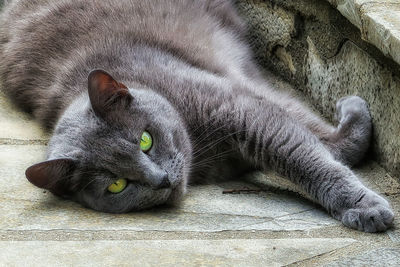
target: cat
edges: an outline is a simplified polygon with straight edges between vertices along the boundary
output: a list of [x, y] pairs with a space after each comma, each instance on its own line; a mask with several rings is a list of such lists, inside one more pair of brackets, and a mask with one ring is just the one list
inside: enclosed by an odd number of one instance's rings
[[47, 160], [26, 168], [26, 177], [34, 185], [49, 190], [56, 195], [76, 201], [87, 207], [103, 212], [120, 213], [144, 209], [158, 205], [178, 203], [184, 195], [188, 184], [207, 180], [237, 178], [249, 171], [272, 168], [298, 185], [335, 218], [346, 226], [366, 232], [384, 231], [392, 225], [394, 215], [388, 202], [383, 198], [363, 185], [349, 167], [360, 162], [368, 148], [371, 136], [371, 118], [367, 103], [358, 96], [347, 96], [337, 102], [338, 127], [328, 124], [295, 97], [272, 88], [253, 60], [250, 49], [245, 40], [246, 27], [229, 0], [173, 0], [169, 1], [111, 0], [94, 1], [76, 0], [15, 0], [5, 6], [0, 18], [0, 79], [4, 92], [25, 111], [31, 113], [46, 129], [54, 131], [48, 145]]

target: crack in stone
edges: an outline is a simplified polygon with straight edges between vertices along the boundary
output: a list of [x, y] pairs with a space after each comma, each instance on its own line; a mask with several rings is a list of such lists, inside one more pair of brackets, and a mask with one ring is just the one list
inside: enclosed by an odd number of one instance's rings
[[[289, 266], [298, 265], [302, 263], [309, 262], [311, 262], [312, 259], [315, 259], [324, 255], [329, 254], [338, 250], [344, 249], [345, 248], [353, 244], [355, 242], [350, 243], [341, 247], [338, 247], [329, 251], [328, 251], [314, 255], [308, 258], [302, 259], [283, 266]], [[353, 239], [356, 242], [359, 242], [357, 241]]]
[[240, 228], [246, 227], [250, 227], [262, 224], [267, 222], [271, 222], [279, 226], [283, 226], [276, 220], [287, 216], [290, 216], [295, 215], [307, 212], [313, 210], [317, 209], [315, 208], [311, 208], [313, 209], [310, 209], [294, 213], [280, 216], [273, 218], [268, 218], [271, 220], [267, 220], [263, 222], [251, 224], [243, 226]]
[[[204, 212], [186, 211], [178, 211], [181, 213], [188, 214], [192, 214], [209, 215], [221, 215], [225, 216], [240, 217], [244, 217], [260, 219], [275, 219], [272, 217], [257, 216], [249, 215], [236, 214], [218, 213], [208, 213]], [[284, 216], [286, 216], [285, 214]]]
[[295, 215], [307, 212], [312, 210], [316, 210], [316, 208], [312, 208], [305, 210], [294, 213], [291, 213], [289, 214], [276, 217], [273, 219], [277, 219], [288, 216]]

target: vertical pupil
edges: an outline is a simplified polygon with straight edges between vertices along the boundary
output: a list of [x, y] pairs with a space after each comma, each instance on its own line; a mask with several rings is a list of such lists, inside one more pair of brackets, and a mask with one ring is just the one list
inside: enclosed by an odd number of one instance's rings
[[142, 150], [145, 151], [149, 150], [150, 149], [152, 145], [152, 141], [151, 136], [146, 130], [145, 132], [143, 132], [141, 139], [140, 145]]

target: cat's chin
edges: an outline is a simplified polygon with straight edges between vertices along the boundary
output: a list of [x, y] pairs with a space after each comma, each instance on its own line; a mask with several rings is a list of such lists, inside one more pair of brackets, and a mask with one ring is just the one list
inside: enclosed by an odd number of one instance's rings
[[184, 197], [187, 191], [186, 181], [181, 181], [178, 185], [178, 186], [174, 188], [171, 192], [165, 204], [174, 206], [179, 204]]

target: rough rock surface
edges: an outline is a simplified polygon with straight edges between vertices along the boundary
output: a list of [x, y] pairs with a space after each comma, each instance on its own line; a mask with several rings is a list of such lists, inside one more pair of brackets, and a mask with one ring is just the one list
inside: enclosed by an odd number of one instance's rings
[[[340, 97], [353, 94], [361, 96], [369, 103], [374, 126], [373, 144], [370, 155], [394, 175], [400, 178], [400, 138], [397, 134], [400, 130], [400, 67], [392, 53], [393, 60], [384, 55], [391, 56], [382, 46], [394, 51], [400, 56], [400, 49], [396, 42], [391, 42], [395, 33], [400, 33], [398, 27], [390, 32], [384, 24], [383, 20], [388, 20], [387, 25], [395, 26], [400, 24], [398, 9], [399, 3], [390, 5], [389, 1], [378, 1], [374, 4], [366, 0], [330, 1], [340, 9], [346, 7], [348, 11], [354, 2], [363, 10], [369, 10], [361, 13], [372, 18], [368, 20], [362, 17], [363, 27], [361, 31], [354, 26], [331, 5], [326, 1], [296, 0], [247, 0], [245, 1], [235, 1], [240, 13], [247, 22], [249, 30], [249, 39], [258, 62], [283, 77], [305, 94], [306, 98], [329, 120], [333, 122], [335, 103]], [[363, 40], [367, 36], [380, 40], [382, 45], [372, 42], [376, 47]]]
[[392, 248], [381, 248], [367, 251], [356, 256], [350, 257], [346, 257], [337, 261], [324, 265], [324, 267], [330, 267], [351, 266], [363, 266], [367, 261], [369, 266], [387, 266], [385, 267], [391, 266], [395, 267], [396, 266], [400, 266], [400, 247], [394, 247]]
[[331, 119], [334, 113], [336, 100], [345, 95], [358, 95], [364, 98], [369, 104], [371, 112], [373, 116], [374, 135], [373, 142], [374, 148], [380, 162], [383, 162], [385, 166], [396, 173], [400, 173], [400, 138], [398, 134], [400, 130], [400, 121], [398, 115], [400, 115], [400, 79], [394, 76], [387, 67], [380, 64], [366, 53], [351, 42], [345, 42], [337, 55], [330, 59], [323, 59], [314, 46], [311, 40], [309, 40], [309, 48], [304, 70], [307, 78], [306, 85], [306, 94], [310, 96], [312, 102], [317, 103], [318, 109], [323, 110], [324, 114], [329, 114]]
[[350, 21], [361, 30], [363, 39], [373, 44], [381, 50], [386, 55], [394, 59], [398, 63], [400, 64], [400, 2], [397, 0], [382, 0], [378, 1], [374, 0], [327, 0], [333, 5]]

